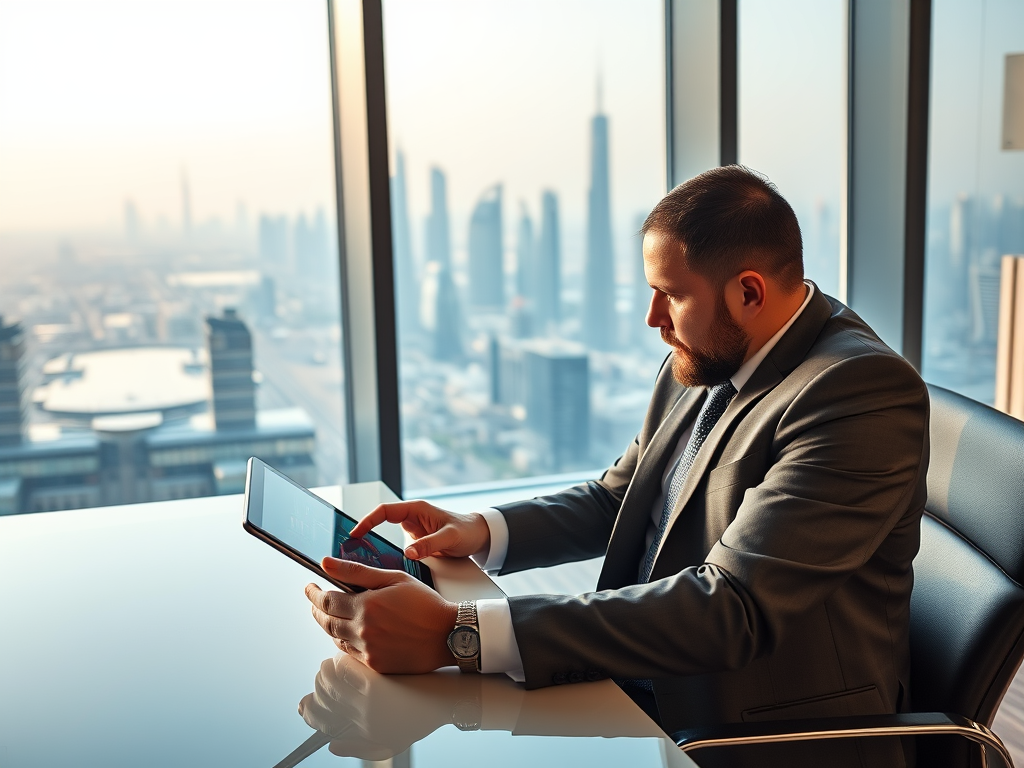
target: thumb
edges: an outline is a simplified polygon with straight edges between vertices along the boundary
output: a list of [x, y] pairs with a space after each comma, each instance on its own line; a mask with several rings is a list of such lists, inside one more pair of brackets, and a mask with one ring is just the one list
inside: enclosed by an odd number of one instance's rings
[[459, 542], [459, 534], [453, 526], [445, 525], [437, 531], [419, 538], [407, 546], [404, 553], [409, 559], [418, 560], [431, 555], [444, 553]]
[[375, 568], [356, 562], [326, 556], [322, 561], [322, 566], [328, 575], [344, 583], [364, 587], [368, 589], [376, 589], [389, 586], [401, 580], [406, 574], [402, 571]]

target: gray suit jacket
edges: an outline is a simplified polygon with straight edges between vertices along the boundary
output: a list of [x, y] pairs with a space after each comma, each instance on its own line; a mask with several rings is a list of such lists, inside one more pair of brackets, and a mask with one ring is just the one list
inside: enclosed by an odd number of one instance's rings
[[511, 615], [528, 688], [603, 678], [652, 678], [664, 727], [670, 731], [688, 724], [892, 712], [907, 709], [909, 689], [909, 607], [921, 515], [926, 497], [928, 397], [919, 375], [847, 307], [817, 291], [810, 303], [736, 396], [704, 444], [686, 480], [656, 560], [651, 583], [636, 585], [646, 530], [668, 460], [683, 430], [697, 415], [706, 389], [687, 389], [673, 380], [670, 364], [661, 369], [641, 434], [601, 479], [549, 496], [501, 507], [511, 536], [503, 573], [606, 555], [597, 591], [579, 596], [510, 597]]

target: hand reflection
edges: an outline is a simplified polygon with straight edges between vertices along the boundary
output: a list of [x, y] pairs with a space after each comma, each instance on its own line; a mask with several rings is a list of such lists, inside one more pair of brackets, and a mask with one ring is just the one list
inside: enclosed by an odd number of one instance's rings
[[[298, 711], [307, 724], [331, 737], [329, 748], [333, 754], [375, 761], [384, 760], [406, 751], [411, 745], [446, 724], [456, 722], [461, 727], [473, 727], [473, 712], [479, 713], [483, 677], [476, 675], [465, 675], [454, 672], [440, 672], [426, 675], [386, 676], [376, 673], [348, 655], [342, 653], [323, 662], [315, 680], [315, 690], [300, 701]], [[479, 727], [480, 719], [477, 713], [475, 726]]]

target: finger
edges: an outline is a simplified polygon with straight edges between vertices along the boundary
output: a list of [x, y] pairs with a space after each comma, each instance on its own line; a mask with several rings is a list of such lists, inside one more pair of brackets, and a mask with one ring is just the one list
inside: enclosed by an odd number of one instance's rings
[[353, 538], [359, 538], [363, 536], [376, 526], [384, 522], [400, 523], [406, 519], [412, 511], [412, 507], [418, 503], [414, 501], [404, 501], [386, 504], [381, 504], [360, 520], [350, 533]]
[[354, 616], [353, 596], [334, 590], [329, 591], [320, 589], [317, 585], [311, 583], [306, 586], [305, 593], [310, 602], [320, 610], [329, 615], [350, 620]]
[[332, 616], [319, 609], [314, 604], [311, 608], [313, 617], [321, 626], [327, 634], [336, 640], [346, 640], [351, 644], [356, 634], [349, 621], [338, 617]]
[[416, 560], [432, 555], [439, 555], [459, 544], [461, 540], [461, 536], [455, 527], [446, 525], [434, 533], [419, 538], [406, 547], [404, 552], [407, 557]]
[[[354, 561], [348, 561], [330, 557], [325, 557], [322, 562], [322, 566], [330, 577], [346, 584], [360, 586], [370, 589], [377, 589], [394, 584], [410, 576], [403, 571], [374, 568]], [[354, 600], [358, 596], [347, 596], [350, 600]]]

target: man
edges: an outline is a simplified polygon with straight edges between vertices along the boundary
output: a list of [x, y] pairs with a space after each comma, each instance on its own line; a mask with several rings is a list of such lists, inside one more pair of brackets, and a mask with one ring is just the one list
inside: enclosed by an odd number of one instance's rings
[[[928, 393], [916, 372], [849, 309], [803, 280], [800, 231], [793, 211], [774, 186], [750, 170], [733, 166], [708, 171], [668, 193], [644, 223], [644, 269], [653, 291], [647, 320], [673, 349], [658, 377], [643, 428], [629, 449], [600, 479], [554, 495], [477, 514], [456, 515], [417, 501], [383, 505], [352, 530], [358, 536], [383, 520], [401, 523], [414, 538], [409, 557], [474, 555], [502, 573], [605, 555], [597, 591], [579, 596], [530, 596], [477, 602], [482, 671], [507, 672], [531, 687], [615, 677], [670, 730], [691, 724], [897, 712], [908, 707], [910, 597], [927, 468]], [[372, 588], [355, 597], [307, 588], [316, 618], [343, 648], [381, 672], [418, 672], [453, 663], [445, 640], [457, 622], [457, 608], [405, 575], [375, 571], [328, 559], [323, 565], [333, 577]]]

